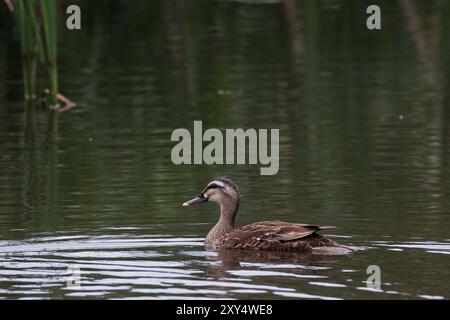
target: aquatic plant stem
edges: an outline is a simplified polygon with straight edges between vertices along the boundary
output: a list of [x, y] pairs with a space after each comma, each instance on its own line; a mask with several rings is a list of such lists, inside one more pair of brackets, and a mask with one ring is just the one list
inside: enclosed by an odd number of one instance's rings
[[60, 106], [57, 97], [58, 91], [58, 80], [57, 57], [57, 23], [56, 4], [56, 0], [40, 0], [42, 17], [43, 35], [45, 54], [50, 80], [50, 92], [49, 97], [51, 109], [56, 109]]
[[37, 58], [38, 52], [36, 39], [37, 37], [37, 29], [36, 20], [31, 18], [34, 13], [34, 6], [35, 0], [18, 0], [18, 6], [21, 37], [21, 45], [22, 63], [24, 83], [24, 94], [25, 100], [28, 100], [36, 98], [36, 78]]

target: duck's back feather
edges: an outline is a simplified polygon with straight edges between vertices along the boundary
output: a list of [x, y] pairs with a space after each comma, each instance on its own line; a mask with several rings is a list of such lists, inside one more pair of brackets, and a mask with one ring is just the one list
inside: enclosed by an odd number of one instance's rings
[[228, 249], [252, 249], [282, 251], [314, 251], [315, 248], [322, 247], [339, 247], [339, 245], [333, 241], [316, 233], [318, 231], [335, 227], [321, 227], [316, 225], [312, 225], [289, 223], [277, 220], [275, 221], [264, 221], [251, 224], [234, 230], [220, 237], [214, 241], [214, 247]]

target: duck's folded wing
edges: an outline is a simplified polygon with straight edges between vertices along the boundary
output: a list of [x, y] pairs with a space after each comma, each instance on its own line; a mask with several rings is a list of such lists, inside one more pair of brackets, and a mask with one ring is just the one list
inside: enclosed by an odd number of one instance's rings
[[269, 241], [287, 242], [301, 239], [311, 235], [321, 230], [329, 229], [335, 227], [321, 227], [316, 225], [312, 225], [289, 223], [276, 220], [278, 221], [265, 221], [254, 223], [232, 231], [227, 236], [228, 239], [234, 239], [240, 241], [255, 239], [262, 241], [266, 240]]

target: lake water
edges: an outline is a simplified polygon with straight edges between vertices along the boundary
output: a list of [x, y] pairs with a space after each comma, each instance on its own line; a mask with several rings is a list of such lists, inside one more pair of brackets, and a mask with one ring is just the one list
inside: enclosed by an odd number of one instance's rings
[[[382, 1], [383, 30], [370, 32], [366, 29], [364, 1], [267, 1], [262, 4], [222, 1], [142, 1], [131, 6], [119, 1], [82, 1], [83, 30], [75, 32], [60, 30], [60, 90], [78, 104], [75, 109], [52, 116], [40, 109], [23, 111], [18, 31], [4, 8], [0, 13], [0, 298], [189, 299], [450, 299], [450, 22], [447, 2], [432, 1], [413, 6], [404, 1]], [[242, 195], [237, 225], [272, 219], [340, 227], [323, 233], [338, 242], [356, 248], [354, 254], [338, 256], [229, 251], [206, 251], [202, 239], [218, 219], [218, 207], [211, 203], [183, 209], [181, 203], [198, 194], [207, 182], [222, 174], [235, 179]], [[276, 176], [259, 176], [259, 166], [235, 165], [173, 165], [170, 159], [172, 131], [177, 128], [193, 128], [193, 120], [202, 120], [204, 128], [280, 128], [280, 170]], [[381, 290], [367, 289], [367, 268], [373, 264], [381, 269]], [[80, 286], [70, 286], [70, 276], [80, 270]]]

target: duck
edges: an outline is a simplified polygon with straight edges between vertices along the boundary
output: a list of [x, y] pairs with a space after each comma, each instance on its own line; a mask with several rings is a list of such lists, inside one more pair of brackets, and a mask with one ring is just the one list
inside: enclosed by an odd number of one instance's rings
[[285, 222], [280, 220], [256, 222], [239, 228], [235, 228], [235, 221], [240, 202], [240, 194], [235, 182], [229, 178], [225, 177], [218, 177], [209, 182], [199, 195], [194, 198], [183, 203], [182, 206], [187, 207], [206, 202], [215, 202], [219, 204], [220, 208], [220, 217], [218, 221], [206, 236], [204, 243], [207, 249], [233, 249], [279, 251], [302, 252], [325, 254], [346, 254], [353, 251], [350, 247], [341, 245], [330, 239], [317, 233], [320, 231], [336, 228], [331, 226], [323, 226]]

